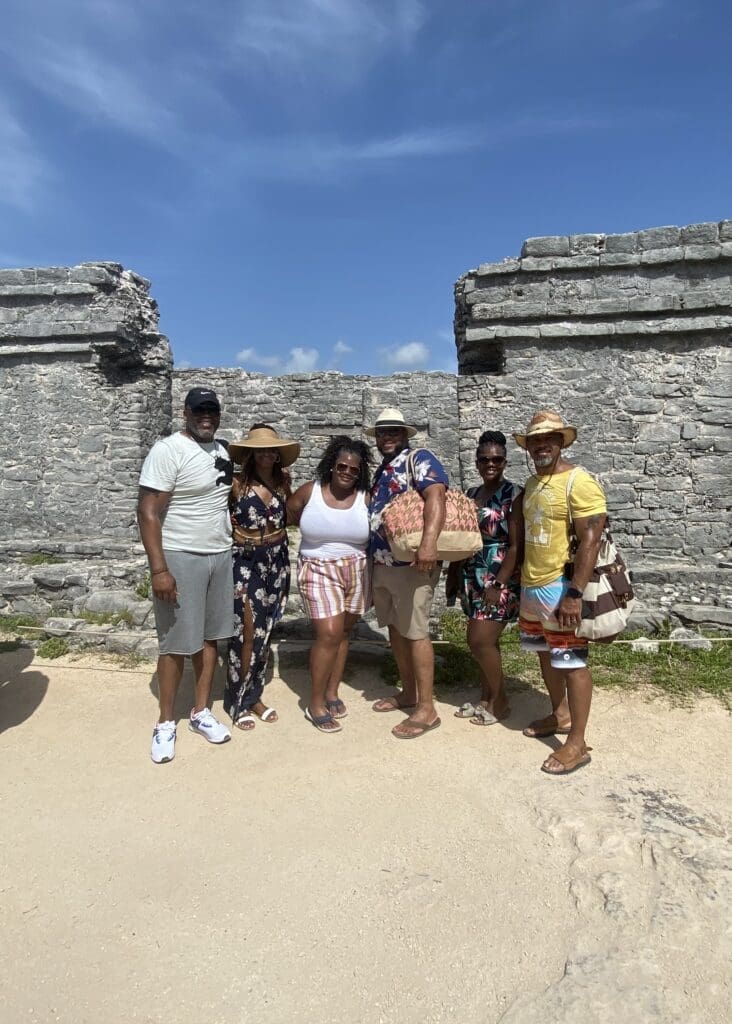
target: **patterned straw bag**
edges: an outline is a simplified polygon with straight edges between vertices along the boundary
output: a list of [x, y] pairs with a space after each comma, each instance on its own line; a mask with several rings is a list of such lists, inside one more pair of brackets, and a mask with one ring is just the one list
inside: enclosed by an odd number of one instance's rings
[[[423, 527], [424, 501], [415, 487], [414, 460], [418, 450], [412, 450], [407, 460], [407, 469], [409, 489], [392, 500], [383, 511], [382, 520], [391, 551], [396, 560], [412, 563], [422, 540]], [[445, 523], [437, 541], [437, 560], [450, 562], [462, 560], [470, 557], [482, 548], [482, 540], [478, 523], [476, 507], [472, 499], [458, 489], [448, 488], [446, 495], [446, 514]]]
[[[635, 603], [635, 597], [628, 570], [609, 532], [609, 519], [603, 532], [600, 548], [590, 580], [584, 590], [582, 600], [581, 622], [575, 631], [576, 635], [592, 641], [609, 643], [626, 628]], [[570, 503], [570, 492], [575, 475], [581, 467], [576, 467], [568, 479], [566, 494], [570, 536], [570, 548], [573, 557], [577, 543]]]

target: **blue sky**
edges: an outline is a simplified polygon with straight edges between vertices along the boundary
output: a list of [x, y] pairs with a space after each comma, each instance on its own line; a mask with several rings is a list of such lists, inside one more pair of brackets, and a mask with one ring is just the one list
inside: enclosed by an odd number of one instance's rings
[[113, 259], [149, 278], [178, 366], [235, 366], [272, 373], [326, 369], [380, 374], [415, 368], [455, 370], [452, 282], [477, 264], [517, 255], [524, 237], [575, 232], [610, 232], [731, 217], [732, 12], [728, 0], [449, 0], [5, 0], [0, 46], [0, 266], [29, 266]]

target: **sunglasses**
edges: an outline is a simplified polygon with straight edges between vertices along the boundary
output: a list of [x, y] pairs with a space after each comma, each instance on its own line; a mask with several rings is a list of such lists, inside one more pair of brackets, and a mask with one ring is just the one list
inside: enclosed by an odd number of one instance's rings
[[336, 471], [344, 475], [359, 476], [361, 471], [359, 467], [354, 467], [348, 464], [342, 463], [336, 463], [335, 468]]
[[500, 465], [506, 461], [506, 457], [498, 457], [478, 456], [476, 459], [477, 464], [482, 465]]
[[397, 436], [401, 434], [403, 428], [376, 428], [375, 435], [377, 438], [382, 437], [392, 437]]

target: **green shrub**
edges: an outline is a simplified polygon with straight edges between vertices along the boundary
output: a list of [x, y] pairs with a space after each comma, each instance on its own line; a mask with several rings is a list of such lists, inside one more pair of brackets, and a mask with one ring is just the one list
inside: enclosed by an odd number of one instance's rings
[[151, 589], [151, 578], [149, 572], [137, 585], [135, 589], [135, 594], [142, 599], [147, 599], [150, 597]]
[[65, 559], [56, 555], [43, 553], [33, 553], [22, 558], [21, 560], [25, 565], [34, 566], [48, 564], [59, 564], [64, 563]]
[[69, 653], [70, 647], [68, 641], [62, 637], [51, 637], [41, 643], [37, 649], [37, 653], [40, 657], [48, 659], [55, 659], [63, 656]]

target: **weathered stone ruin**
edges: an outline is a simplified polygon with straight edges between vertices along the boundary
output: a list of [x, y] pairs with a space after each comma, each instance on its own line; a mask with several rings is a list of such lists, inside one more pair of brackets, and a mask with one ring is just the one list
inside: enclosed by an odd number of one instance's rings
[[[179, 427], [183, 395], [192, 384], [205, 383], [222, 394], [222, 437], [240, 437], [253, 421], [264, 421], [303, 441], [303, 456], [293, 468], [296, 484], [310, 477], [322, 448], [333, 433], [359, 434], [384, 405], [398, 405], [420, 429], [416, 442], [433, 447], [462, 485], [474, 482], [473, 455], [477, 436], [487, 426], [515, 432], [539, 406], [556, 408], [580, 428], [572, 458], [599, 474], [608, 491], [614, 532], [631, 565], [645, 609], [686, 622], [729, 624], [732, 617], [729, 546], [732, 295], [732, 221], [617, 235], [584, 235], [529, 239], [519, 258], [481, 266], [460, 278], [455, 287], [458, 374], [422, 373], [375, 377], [323, 373], [270, 377], [237, 369], [173, 370], [169, 344], [158, 332], [157, 308], [145, 279], [110, 262], [74, 267], [0, 271], [0, 405], [5, 426], [0, 444], [0, 510], [5, 528], [0, 546], [5, 564], [0, 574], [0, 613], [125, 609], [137, 626], [145, 623], [150, 605], [131, 594], [146, 568], [134, 520], [139, 467], [154, 439]], [[522, 481], [528, 473], [521, 451], [509, 442], [511, 478]], [[30, 568], [27, 557], [43, 551], [64, 561]]]

